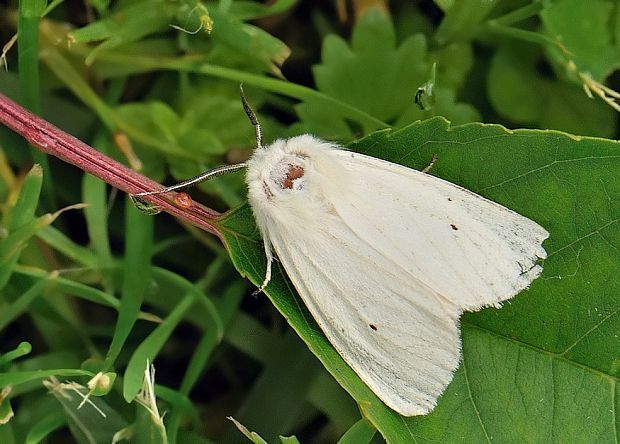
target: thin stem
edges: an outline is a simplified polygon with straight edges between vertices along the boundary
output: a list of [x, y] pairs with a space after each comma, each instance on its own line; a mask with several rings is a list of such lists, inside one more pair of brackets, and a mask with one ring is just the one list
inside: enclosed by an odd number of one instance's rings
[[488, 22], [486, 26], [486, 30], [493, 33], [504, 35], [520, 40], [535, 43], [544, 46], [548, 45], [558, 49], [564, 54], [568, 56], [572, 55], [568, 49], [562, 45], [559, 41], [538, 32], [531, 31], [500, 25], [490, 22]]
[[[0, 122], [15, 131], [36, 147], [45, 152], [55, 156], [103, 180], [107, 183], [130, 194], [136, 194], [162, 188], [159, 184], [114, 160], [110, 158], [30, 112], [0, 93]], [[219, 216], [218, 212], [196, 203], [187, 208], [182, 208], [175, 204], [174, 200], [156, 195], [151, 195], [144, 197], [147, 201], [158, 208], [182, 219], [204, 230], [219, 236], [219, 232], [212, 221]]]
[[536, 15], [545, 8], [544, 4], [540, 1], [534, 2], [512, 11], [502, 16], [489, 20], [488, 23], [498, 25], [504, 26], [511, 25], [515, 23], [519, 22]]

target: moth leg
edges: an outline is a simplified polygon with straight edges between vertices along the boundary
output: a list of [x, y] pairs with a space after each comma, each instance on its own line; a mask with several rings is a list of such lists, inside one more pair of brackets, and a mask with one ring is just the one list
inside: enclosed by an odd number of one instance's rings
[[434, 153], [432, 157], [431, 162], [420, 172], [426, 173], [431, 170], [431, 169], [437, 160], [438, 158], [437, 154]]
[[263, 240], [264, 244], [265, 253], [267, 262], [266, 263], [266, 271], [264, 280], [260, 287], [256, 289], [252, 294], [255, 295], [262, 292], [266, 287], [271, 280], [272, 270], [272, 263], [274, 259], [273, 255], [272, 248], [270, 241], [266, 238]]

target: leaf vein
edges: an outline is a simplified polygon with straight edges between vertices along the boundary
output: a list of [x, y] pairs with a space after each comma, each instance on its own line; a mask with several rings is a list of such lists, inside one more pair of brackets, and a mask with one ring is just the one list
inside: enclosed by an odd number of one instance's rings
[[590, 372], [610, 381], [618, 382], [618, 377], [604, 372], [584, 364], [574, 361], [572, 361], [561, 354], [552, 352], [514, 338], [506, 336], [498, 332], [490, 330], [484, 327], [468, 322], [461, 321], [461, 325], [466, 326], [470, 328], [477, 329], [485, 333], [499, 338], [506, 341], [511, 342], [520, 346], [528, 348], [539, 353], [545, 354], [554, 359], [566, 362], [566, 363]]
[[614, 224], [619, 223], [620, 219], [616, 218], [617, 219], [612, 220], [605, 224], [599, 227], [587, 234], [578, 238], [573, 241], [554, 251], [549, 253], [547, 260], [551, 257], [574, 245], [579, 242], [588, 238], [596, 234], [600, 234], [600, 230], [601, 231]]
[[488, 443], [491, 443], [491, 440], [487, 432], [481, 417], [480, 413], [474, 400], [471, 388], [465, 359], [463, 359], [463, 368], [465, 380], [468, 392], [468, 395], [477, 417], [482, 430], [485, 436]]
[[511, 178], [509, 178], [495, 184], [484, 187], [478, 190], [480, 192], [499, 187], [532, 174], [552, 167], [558, 164], [567, 163], [579, 162], [589, 160], [612, 159], [620, 159], [620, 156], [602, 156], [598, 157], [592, 156], [585, 156], [587, 157], [575, 158], [573, 159], [555, 160], [552, 162], [534, 169], [524, 172]]
[[620, 312], [620, 307], [610, 313], [593, 326], [587, 331], [582, 335], [574, 341], [574, 343], [569, 346], [562, 352], [558, 355], [565, 357], [570, 350], [572, 349], [588, 336], [597, 330], [606, 322], [611, 318], [616, 315]]

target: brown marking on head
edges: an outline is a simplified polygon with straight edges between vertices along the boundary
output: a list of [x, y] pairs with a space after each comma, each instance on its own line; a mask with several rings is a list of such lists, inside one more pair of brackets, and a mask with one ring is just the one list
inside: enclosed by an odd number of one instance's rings
[[450, 224], [451, 228], [455, 231], [459, 230], [458, 229], [458, 227], [454, 224]]
[[293, 164], [290, 164], [285, 176], [281, 184], [283, 189], [292, 189], [293, 187], [294, 180], [298, 179], [304, 176], [304, 170], [302, 166]]
[[191, 208], [193, 201], [192, 199], [187, 193], [183, 192], [178, 192], [174, 197], [174, 203], [181, 208], [186, 209]]

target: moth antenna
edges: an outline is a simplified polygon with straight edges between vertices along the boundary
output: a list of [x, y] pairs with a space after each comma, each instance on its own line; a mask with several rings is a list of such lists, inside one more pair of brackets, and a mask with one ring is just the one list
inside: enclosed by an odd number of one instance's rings
[[242, 169], [246, 167], [246, 162], [236, 164], [219, 166], [177, 184], [155, 191], [144, 192], [132, 194], [132, 196], [136, 197], [159, 194], [170, 192], [185, 188], [205, 181], [215, 177]]
[[262, 130], [259, 122], [253, 110], [249, 104], [247, 99], [243, 88], [243, 84], [241, 82], [240, 87], [240, 94], [244, 110], [254, 128], [255, 128], [257, 149], [261, 149], [263, 147], [262, 143], [263, 141], [262, 134]]

